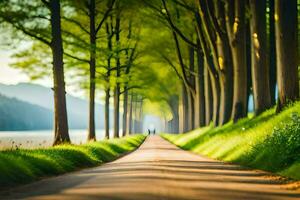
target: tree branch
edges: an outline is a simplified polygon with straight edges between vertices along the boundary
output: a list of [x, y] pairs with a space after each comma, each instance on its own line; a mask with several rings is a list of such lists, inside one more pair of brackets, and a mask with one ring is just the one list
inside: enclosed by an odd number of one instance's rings
[[[206, 0], [205, 1], [201, 6], [203, 11], [206, 13], [210, 20], [213, 28], [222, 39], [222, 34], [223, 36], [226, 32], [223, 30], [222, 29], [219, 24], [216, 18], [212, 12], [212, 11], [209, 6], [209, 2]], [[212, 0], [208, 0], [210, 1]]]
[[163, 6], [166, 12], [166, 18], [170, 25], [173, 30], [187, 43], [193, 47], [195, 48], [198, 46], [189, 39], [176, 27], [171, 18], [171, 16], [166, 4], [166, 1], [164, 0], [162, 0]]
[[51, 42], [41, 36], [39, 36], [39, 35], [32, 32], [28, 30], [25, 30], [27, 29], [23, 26], [19, 24], [16, 24], [12, 22], [5, 20], [6, 21], [10, 24], [15, 28], [18, 30], [19, 30], [24, 33], [24, 34], [29, 36], [40, 41], [41, 42], [51, 47]]
[[81, 23], [73, 19], [72, 19], [62, 16], [62, 20], [63, 19], [78, 26], [80, 29], [89, 35], [90, 33]]
[[65, 52], [64, 51], [64, 55], [65, 55], [71, 58], [81, 62], [90, 63], [90, 61], [86, 59], [80, 58], [78, 57]]
[[102, 19], [98, 25], [95, 32], [96, 32], [96, 34], [98, 33], [102, 26], [105, 21], [109, 15], [113, 8], [113, 6], [115, 2], [115, 0], [111, 0], [111, 2], [109, 6], [108, 7], [108, 8], [104, 14], [103, 18]]
[[161, 57], [172, 67], [179, 79], [180, 79], [184, 82], [183, 78], [180, 74], [176, 67], [168, 57], [163, 54], [161, 54]]
[[142, 89], [142, 87], [137, 85], [133, 86], [128, 87], [119, 93], [121, 94], [125, 93], [127, 91], [134, 89]]
[[50, 2], [46, 0], [41, 0], [41, 2], [49, 8], [50, 8]]
[[197, 12], [197, 9], [185, 3], [180, 2], [182, 1], [176, 0], [172, 0], [173, 2], [184, 8], [189, 11], [196, 12]]

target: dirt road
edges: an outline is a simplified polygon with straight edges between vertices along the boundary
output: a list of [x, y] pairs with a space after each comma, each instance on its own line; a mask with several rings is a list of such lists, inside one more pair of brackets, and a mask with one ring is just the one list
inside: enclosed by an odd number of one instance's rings
[[158, 136], [149, 136], [138, 150], [113, 162], [98, 167], [43, 180], [38, 182], [17, 188], [0, 196], [0, 199], [57, 199], [66, 200], [89, 199], [128, 199], [132, 200], [141, 199], [206, 199], [210, 200], [215, 199], [234, 199], [238, 200], [253, 199], [300, 199], [300, 192], [286, 190], [281, 183], [268, 176], [270, 174], [260, 171], [250, 170], [240, 166], [227, 164], [209, 159], [181, 150]]

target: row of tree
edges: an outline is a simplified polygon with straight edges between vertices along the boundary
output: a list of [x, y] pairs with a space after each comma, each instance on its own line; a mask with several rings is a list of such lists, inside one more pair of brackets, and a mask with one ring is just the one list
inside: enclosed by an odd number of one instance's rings
[[[55, 144], [69, 141], [65, 93], [65, 77], [70, 79], [66, 82], [74, 82], [87, 90], [89, 98], [89, 121], [88, 140], [95, 140], [95, 99], [98, 98], [96, 91], [104, 91], [106, 136], [109, 137], [109, 105], [114, 104], [114, 137], [119, 137], [120, 127], [122, 123], [122, 135], [142, 131], [143, 103], [146, 99], [159, 103], [162, 117], [167, 121], [166, 127], [169, 132], [184, 132], [212, 123], [216, 126], [222, 125], [231, 120], [236, 121], [247, 116], [249, 96], [253, 94], [255, 114], [256, 116], [277, 103], [277, 112], [281, 111], [288, 103], [297, 100], [299, 96], [297, 37], [297, 0], [284, 1], [280, 0], [198, 0], [194, 1], [180, 0], [154, 0], [150, 1], [118, 0], [99, 1], [95, 0], [2, 0], [0, 4], [0, 22], [5, 30], [10, 30], [13, 37], [24, 39], [24, 35], [34, 39], [22, 45], [17, 56], [19, 62], [14, 65], [21, 68], [35, 79], [47, 75], [52, 68], [53, 85], [55, 104]], [[52, 52], [52, 59], [46, 57]], [[109, 102], [112, 95], [113, 103]], [[277, 92], [279, 97], [277, 102], [276, 96]], [[123, 111], [123, 117], [119, 114]]]
[[[120, 97], [123, 93], [123, 135], [141, 131], [142, 101], [142, 96], [129, 91], [137, 87], [131, 83], [132, 76], [131, 69], [138, 56], [137, 47], [139, 40], [139, 26], [133, 26], [132, 20], [121, 20], [126, 16], [130, 15], [128, 4], [120, 0], [103, 1], [91, 0], [72, 1], [64, 0], [19, 0], [15, 1], [7, 0], [0, 2], [0, 20], [3, 27], [12, 31], [13, 37], [23, 39], [25, 35], [35, 40], [30, 40], [30, 44], [26, 43], [28, 47], [16, 56], [20, 61], [14, 65], [20, 68], [35, 78], [39, 78], [50, 75], [48, 70], [52, 68], [54, 99], [54, 128], [55, 134], [54, 145], [62, 143], [70, 142], [68, 130], [68, 119], [66, 107], [65, 70], [69, 70], [83, 78], [83, 86], [89, 90], [89, 115], [88, 140], [96, 140], [95, 127], [95, 93], [97, 85], [104, 87], [105, 95], [105, 136], [109, 139], [110, 119], [109, 113], [110, 109], [110, 96], [113, 91], [114, 119], [114, 137], [119, 137], [120, 127]], [[47, 58], [50, 49], [52, 54], [52, 60]], [[33, 52], [33, 54], [26, 53]]]
[[[267, 109], [276, 104], [276, 94], [278, 90], [277, 112], [281, 111], [283, 107], [299, 98], [298, 55], [297, 41], [298, 36], [297, 29], [298, 24], [297, 13], [297, 0], [249, 0], [245, 1], [233, 0], [197, 0], [193, 2], [182, 0], [156, 0], [158, 1], [145, 2], [153, 11], [157, 13], [160, 20], [169, 30], [172, 35], [178, 61], [174, 64], [168, 59], [170, 64], [176, 71], [182, 83], [182, 94], [181, 94], [179, 115], [174, 115], [168, 126], [170, 131], [183, 132], [202, 126], [208, 125], [212, 121], [215, 126], [222, 125], [231, 120], [236, 121], [247, 116], [249, 95], [253, 94], [255, 115], [258, 115]], [[179, 127], [176, 127], [179, 120]]]

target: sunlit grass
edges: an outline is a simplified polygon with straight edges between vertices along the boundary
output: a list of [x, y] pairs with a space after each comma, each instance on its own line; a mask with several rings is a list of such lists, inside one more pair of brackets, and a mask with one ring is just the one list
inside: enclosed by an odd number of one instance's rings
[[112, 161], [121, 155], [125, 153], [133, 150], [141, 144], [146, 137], [143, 135], [135, 135], [119, 139], [108, 140], [90, 143], [83, 145], [63, 145], [55, 147], [31, 150], [22, 149], [20, 150], [12, 150], [0, 151], [0, 187], [7, 187], [18, 184], [27, 183], [38, 179], [44, 177], [56, 175], [68, 172], [87, 167], [90, 167], [98, 165], [104, 162]]
[[162, 136], [182, 148], [200, 154], [216, 159], [237, 163], [255, 168], [271, 171], [282, 175], [296, 179], [300, 179], [300, 103], [296, 103], [295, 105], [288, 108], [276, 116], [274, 108], [264, 112], [261, 116], [241, 120], [235, 124], [231, 122], [222, 127], [215, 128], [207, 127], [195, 130], [189, 133], [176, 135], [163, 134]]

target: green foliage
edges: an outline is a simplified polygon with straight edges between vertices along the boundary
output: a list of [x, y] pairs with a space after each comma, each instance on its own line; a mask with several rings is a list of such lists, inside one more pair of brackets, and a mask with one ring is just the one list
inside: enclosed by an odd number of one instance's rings
[[44, 44], [39, 42], [35, 42], [31, 45], [28, 45], [28, 47], [24, 49], [20, 50], [12, 56], [14, 58], [15, 62], [10, 65], [13, 67], [21, 70], [25, 73], [33, 80], [39, 79], [51, 76], [52, 72], [52, 68], [51, 65], [52, 61], [51, 52], [49, 48]]
[[80, 169], [82, 168], [95, 166], [105, 162], [111, 161], [125, 153], [133, 150], [141, 144], [146, 137], [143, 135], [134, 135], [136, 136], [131, 136], [120, 139], [108, 140], [90, 143], [83, 145], [64, 145], [42, 149], [28, 150], [23, 150], [0, 151], [0, 187], [8, 187], [14, 185], [27, 183], [38, 179], [44, 177], [56, 175]]
[[288, 167], [294, 163], [300, 160], [300, 134], [299, 136], [300, 130], [300, 118], [299, 113], [291, 113], [290, 121], [279, 124], [280, 127], [276, 126], [273, 130], [271, 134], [265, 140], [261, 141], [252, 148], [246, 156], [246, 160], [252, 160], [252, 162], [255, 166], [255, 163], [262, 163], [264, 169], [270, 169], [273, 171], [280, 169], [284, 169]]
[[300, 167], [300, 119], [300, 104], [299, 102], [277, 115], [274, 115], [274, 108], [269, 110], [257, 117], [249, 119], [244, 119], [235, 124], [231, 122], [222, 127], [213, 128], [209, 127], [198, 129], [186, 134], [175, 135], [163, 134], [163, 137], [167, 139], [182, 148], [188, 150], [217, 159], [236, 163], [277, 173], [295, 179], [300, 179], [299, 173]]

